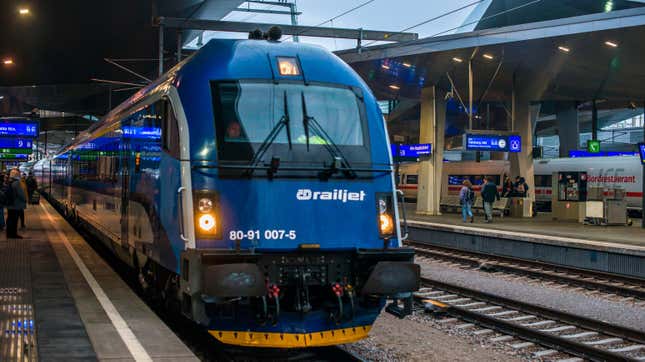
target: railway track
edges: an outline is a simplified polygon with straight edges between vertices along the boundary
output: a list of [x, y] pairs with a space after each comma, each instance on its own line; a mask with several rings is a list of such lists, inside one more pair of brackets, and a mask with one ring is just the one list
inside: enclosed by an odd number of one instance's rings
[[422, 277], [422, 288], [415, 295], [415, 300], [425, 306], [429, 311], [445, 313], [450, 317], [439, 320], [439, 323], [462, 323], [455, 327], [459, 329], [478, 329], [472, 334], [481, 336], [494, 335], [489, 340], [493, 342], [507, 342], [515, 351], [531, 347], [533, 358], [551, 359], [563, 353], [587, 360], [596, 361], [634, 361], [645, 360], [645, 334], [639, 331], [595, 320], [478, 291]]
[[645, 301], [645, 280], [639, 278], [600, 272], [569, 267], [530, 260], [466, 251], [414, 241], [407, 241], [408, 245], [413, 246], [418, 256], [452, 262], [467, 266], [480, 268], [487, 271], [518, 275], [536, 279], [543, 280], [580, 288], [599, 291], [611, 295], [623, 296], [624, 300]]

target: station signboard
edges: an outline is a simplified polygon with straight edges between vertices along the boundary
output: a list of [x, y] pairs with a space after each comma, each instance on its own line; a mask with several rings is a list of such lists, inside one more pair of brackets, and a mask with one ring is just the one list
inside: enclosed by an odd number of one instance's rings
[[465, 134], [465, 149], [473, 151], [481, 151], [504, 152], [522, 152], [521, 141], [521, 137], [518, 135], [502, 135], [480, 134]]
[[21, 122], [0, 123], [0, 136], [7, 137], [14, 137], [33, 138], [38, 137], [38, 127], [37, 123], [25, 120]]
[[5, 149], [5, 148], [18, 149], [27, 149], [31, 150], [33, 146], [33, 140], [29, 139], [11, 138], [0, 138], [0, 148]]
[[612, 157], [631, 156], [635, 156], [638, 154], [635, 152], [611, 151], [602, 151], [598, 153], [591, 153], [586, 150], [569, 150], [569, 157], [572, 158], [596, 157]]
[[590, 153], [600, 153], [600, 141], [596, 140], [588, 140], [587, 143], [587, 151]]
[[392, 154], [394, 158], [406, 158], [415, 159], [432, 155], [432, 145], [429, 143], [425, 144], [392, 144], [391, 147]]
[[27, 154], [16, 154], [4, 153], [0, 153], [0, 160], [18, 160], [25, 161], [29, 159], [29, 155]]
[[645, 165], [645, 143], [640, 143], [639, 146], [639, 152], [642, 164]]

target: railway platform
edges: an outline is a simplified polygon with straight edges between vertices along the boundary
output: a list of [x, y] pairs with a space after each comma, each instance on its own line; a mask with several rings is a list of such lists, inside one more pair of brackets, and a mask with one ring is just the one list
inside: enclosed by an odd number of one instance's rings
[[6, 239], [3, 233], [0, 237], [0, 361], [68, 361], [83, 360], [146, 361], [150, 360], [197, 361], [197, 357], [188, 348], [126, 284], [63, 218], [43, 198], [40, 205], [31, 205], [26, 211], [27, 229], [21, 230], [24, 240]]
[[411, 240], [426, 242], [436, 245], [518, 258], [534, 260], [580, 268], [645, 278], [645, 230], [637, 226], [590, 226], [572, 222], [552, 221], [549, 215], [539, 215], [534, 218], [495, 218], [494, 223], [483, 223], [483, 216], [476, 216], [474, 223], [463, 223], [460, 215], [448, 214], [437, 216], [426, 216], [416, 214], [413, 208], [408, 205], [407, 214]]

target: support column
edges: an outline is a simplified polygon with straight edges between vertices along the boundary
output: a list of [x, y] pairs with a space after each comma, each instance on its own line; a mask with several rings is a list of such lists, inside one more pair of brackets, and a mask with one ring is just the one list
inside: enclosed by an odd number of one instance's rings
[[425, 161], [420, 161], [418, 184], [417, 207], [417, 213], [427, 215], [440, 215], [440, 205], [442, 181], [443, 152], [444, 148], [445, 128], [445, 101], [443, 97], [443, 92], [438, 91], [435, 86], [422, 89], [421, 93], [420, 136], [420, 143], [432, 143], [433, 154], [430, 159]]
[[510, 153], [509, 157], [511, 168], [510, 172], [513, 179], [517, 176], [524, 177], [529, 187], [529, 192], [527, 196], [533, 201], [535, 201], [535, 190], [534, 173], [533, 156], [532, 152], [533, 148], [533, 133], [531, 117], [536, 117], [538, 112], [532, 111], [532, 107], [539, 107], [539, 105], [531, 106], [528, 100], [519, 95], [513, 97], [512, 111], [513, 123], [515, 128], [514, 132], [521, 136], [522, 142], [522, 151], [518, 153]]
[[577, 150], [580, 146], [579, 129], [577, 107], [576, 102], [558, 102], [556, 105], [556, 119], [559, 135], [559, 140], [560, 144], [559, 155], [561, 157], [569, 157], [569, 150]]

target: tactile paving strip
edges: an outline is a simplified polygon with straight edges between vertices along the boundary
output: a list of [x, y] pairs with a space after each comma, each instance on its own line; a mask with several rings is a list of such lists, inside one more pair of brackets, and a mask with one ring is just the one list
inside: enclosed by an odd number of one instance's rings
[[38, 361], [38, 354], [36, 346], [36, 331], [34, 323], [34, 309], [32, 297], [30, 243], [24, 240], [0, 240], [0, 361]]

